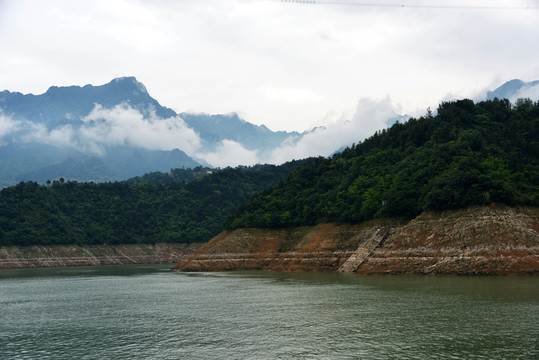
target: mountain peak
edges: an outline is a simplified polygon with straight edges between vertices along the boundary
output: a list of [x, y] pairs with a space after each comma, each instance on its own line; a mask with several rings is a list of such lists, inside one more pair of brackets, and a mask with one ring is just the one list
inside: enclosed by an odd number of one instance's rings
[[147, 90], [143, 83], [139, 82], [135, 77], [132, 76], [128, 77], [119, 77], [114, 79], [108, 83], [104, 85], [100, 86], [86, 85], [82, 88], [79, 86], [74, 85], [72, 86], [50, 86], [46, 93], [48, 95], [72, 93], [81, 89], [85, 90], [89, 90], [102, 87], [103, 88], [108, 88], [113, 87], [116, 91], [120, 90], [138, 93], [142, 95], [148, 95]]
[[501, 99], [505, 98], [510, 99], [516, 96], [520, 91], [530, 87], [535, 86], [539, 84], [539, 80], [529, 82], [525, 82], [519, 79], [514, 79], [504, 83], [493, 91], [487, 91], [487, 100], [491, 100], [496, 97]]
[[106, 85], [110, 85], [113, 84], [122, 87], [133, 87], [141, 93], [146, 94], [148, 93], [146, 88], [143, 83], [139, 82], [134, 76], [131, 76], [127, 77], [119, 77], [114, 79], [108, 84]]

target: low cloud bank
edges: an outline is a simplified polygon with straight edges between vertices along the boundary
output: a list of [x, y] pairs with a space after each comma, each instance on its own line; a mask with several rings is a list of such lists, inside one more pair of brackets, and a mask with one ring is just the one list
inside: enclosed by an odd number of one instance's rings
[[164, 119], [157, 116], [152, 110], [146, 118], [142, 113], [126, 104], [121, 104], [109, 109], [96, 104], [93, 110], [77, 124], [65, 124], [49, 130], [44, 123], [35, 123], [25, 120], [14, 120], [0, 112], [0, 139], [12, 135], [12, 141], [44, 143], [61, 147], [72, 147], [80, 151], [97, 155], [104, 155], [110, 146], [130, 145], [152, 150], [171, 150], [179, 148], [192, 156], [199, 151], [201, 144], [200, 138], [194, 130], [188, 127], [180, 117], [173, 117]]
[[200, 136], [179, 117], [161, 118], [149, 111], [147, 116], [127, 104], [122, 104], [106, 109], [97, 103], [91, 112], [77, 123], [67, 124], [49, 130], [44, 124], [31, 122], [24, 120], [14, 120], [0, 112], [0, 140], [44, 143], [61, 147], [71, 147], [79, 151], [104, 157], [109, 147], [128, 145], [153, 150], [167, 150], [180, 149], [195, 160], [203, 161], [215, 167], [220, 167], [266, 163], [280, 164], [286, 161], [314, 156], [328, 156], [344, 146], [356, 143], [371, 135], [376, 131], [385, 128], [387, 120], [397, 115], [396, 108], [388, 97], [379, 100], [361, 99], [357, 104], [354, 115], [348, 118], [344, 116], [330, 124], [317, 128], [301, 137], [291, 137], [269, 153], [246, 149], [241, 143], [226, 139], [220, 142], [214, 151], [209, 152], [203, 146]]
[[533, 86], [525, 86], [518, 91], [510, 100], [513, 104], [517, 99], [522, 98], [528, 98], [534, 101], [538, 101], [539, 99], [539, 84], [537, 84]]
[[171, 150], [179, 148], [191, 156], [198, 151], [201, 142], [197, 133], [186, 125], [180, 117], [162, 118], [157, 117], [154, 112], [150, 112], [149, 118], [145, 118], [139, 111], [125, 104], [120, 104], [108, 110], [97, 104], [88, 116], [82, 119], [84, 124], [78, 132], [80, 145], [95, 153], [103, 153], [106, 146], [132, 145], [152, 150]]
[[0, 112], [0, 138], [4, 138], [3, 137], [12, 133], [20, 129], [21, 123], [20, 121], [15, 121], [13, 120], [7, 116]]
[[258, 155], [258, 151], [254, 150], [249, 150], [243, 147], [241, 144], [231, 140], [223, 140], [217, 148], [215, 152], [200, 153], [196, 154], [198, 158], [202, 158], [208, 163], [216, 167], [225, 167], [229, 166], [234, 167], [240, 165], [253, 165], [261, 162]]
[[282, 163], [292, 159], [298, 159], [313, 156], [329, 156], [337, 150], [344, 146], [348, 146], [354, 143], [358, 143], [378, 130], [386, 128], [388, 119], [398, 116], [396, 107], [388, 96], [379, 100], [374, 100], [366, 98], [359, 100], [354, 114], [351, 119], [346, 119], [342, 118], [336, 122], [328, 125], [325, 127], [316, 129], [312, 132], [305, 135], [298, 141], [294, 143], [284, 143], [272, 152], [270, 162], [275, 163]]

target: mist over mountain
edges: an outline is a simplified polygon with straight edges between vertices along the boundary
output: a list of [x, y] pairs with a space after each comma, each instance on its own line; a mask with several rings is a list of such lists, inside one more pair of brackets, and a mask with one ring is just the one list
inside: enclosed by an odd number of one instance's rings
[[529, 82], [525, 82], [521, 80], [517, 79], [513, 79], [504, 83], [493, 91], [488, 91], [486, 97], [487, 100], [492, 100], [495, 98], [503, 99], [505, 98], [514, 101], [519, 98], [529, 98], [533, 100], [539, 99], [539, 80]]
[[214, 151], [221, 140], [227, 139], [240, 143], [248, 150], [256, 150], [267, 151], [277, 147], [284, 141], [290, 138], [298, 138], [302, 135], [298, 132], [272, 131], [263, 125], [258, 126], [250, 123], [242, 119], [236, 114], [225, 115], [219, 114], [215, 115], [186, 113], [181, 113], [179, 115], [190, 128], [196, 129], [204, 143], [205, 146]]
[[296, 132], [274, 132], [264, 126], [259, 126], [246, 122], [236, 115], [178, 114], [171, 109], [162, 106], [148, 94], [145, 86], [133, 77], [122, 77], [100, 86], [85, 86], [51, 87], [43, 94], [37, 95], [6, 91], [0, 92], [0, 157], [2, 164], [0, 171], [0, 185], [4, 186], [20, 181], [32, 180], [40, 182], [61, 177], [81, 181], [97, 181], [120, 180], [152, 171], [167, 171], [173, 168], [192, 168], [199, 165], [222, 166], [227, 164], [217, 160], [233, 156], [239, 163], [256, 163], [285, 140], [292, 141], [302, 136]]
[[[396, 121], [403, 122], [408, 119], [408, 115], [401, 115], [388, 96], [378, 100], [364, 98], [359, 100], [354, 114], [302, 133], [271, 130], [265, 126], [252, 124], [233, 114], [178, 113], [162, 105], [150, 96], [145, 86], [134, 77], [122, 77], [100, 86], [52, 86], [45, 93], [38, 95], [6, 91], [0, 92], [0, 188], [21, 181], [37, 181], [41, 183], [62, 177], [68, 180], [100, 182], [125, 179], [153, 171], [168, 171], [173, 168], [192, 168], [200, 165], [218, 167], [267, 163], [279, 164], [290, 160], [318, 156], [329, 156], [391, 125]], [[486, 95], [490, 98], [508, 98], [529, 97], [536, 100], [539, 96], [539, 81], [527, 82], [513, 79]]]
[[104, 108], [111, 108], [119, 104], [126, 103], [132, 108], [137, 110], [146, 116], [153, 110], [157, 116], [164, 118], [176, 116], [173, 110], [163, 107], [149, 95], [144, 85], [132, 77], [115, 78], [107, 84], [99, 86], [87, 85], [83, 87], [75, 86], [68, 86], [62, 87], [52, 86], [42, 95], [24, 94], [14, 92], [4, 91], [0, 93], [0, 106], [7, 115], [12, 114], [15, 118], [24, 119], [36, 123], [45, 123], [49, 129], [59, 125], [75, 124], [84, 116], [88, 115], [97, 104]]

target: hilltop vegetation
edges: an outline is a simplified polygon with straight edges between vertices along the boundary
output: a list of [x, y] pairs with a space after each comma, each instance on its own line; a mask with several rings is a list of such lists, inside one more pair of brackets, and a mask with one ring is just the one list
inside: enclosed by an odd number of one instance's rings
[[413, 118], [403, 124], [398, 123], [347, 149], [329, 159], [319, 158], [292, 172], [288, 178], [271, 189], [255, 196], [238, 210], [235, 216], [228, 221], [227, 227], [231, 229], [245, 227], [272, 228], [317, 224], [326, 222], [355, 223], [379, 217], [401, 217], [412, 218], [425, 210], [437, 210], [456, 209], [478, 204], [501, 203], [512, 205], [539, 206], [539, 102], [521, 98], [513, 105], [507, 100], [494, 99], [475, 104], [470, 100], [441, 103], [435, 117], [430, 113], [418, 119]]
[[222, 231], [226, 220], [238, 207], [253, 195], [286, 178], [288, 173], [309, 160], [287, 162], [281, 166], [263, 165], [223, 169], [210, 174], [208, 169], [198, 168], [192, 171], [183, 169], [172, 170], [169, 174], [153, 173], [128, 181], [109, 183], [80, 183], [61, 179], [53, 182], [50, 186], [43, 186], [33, 182], [23, 182], [0, 191], [0, 246], [16, 245], [91, 244], [105, 244], [171, 242], [186, 243], [207, 241]]
[[126, 180], [126, 183], [132, 185], [139, 184], [137, 185], [146, 184], [161, 185], [166, 184], [182, 182], [186, 183], [201, 178], [206, 175], [213, 173], [213, 169], [206, 167], [199, 166], [192, 169], [179, 168], [173, 169], [168, 173], [157, 171], [147, 173], [142, 176], [137, 176]]

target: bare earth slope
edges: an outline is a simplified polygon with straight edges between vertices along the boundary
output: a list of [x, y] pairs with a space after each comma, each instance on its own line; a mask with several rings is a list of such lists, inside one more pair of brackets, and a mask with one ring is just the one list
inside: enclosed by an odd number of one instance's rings
[[385, 243], [383, 248], [376, 249], [358, 272], [366, 274], [379, 273], [420, 273], [469, 275], [478, 274], [484, 275], [535, 274], [539, 271], [539, 209], [518, 209], [499, 206], [495, 207], [479, 207], [453, 212], [449, 211], [438, 214], [429, 213], [423, 214], [399, 229]]
[[154, 244], [98, 245], [87, 245], [83, 246], [73, 245], [38, 246], [16, 247], [0, 247], [0, 269], [18, 268], [56, 267], [77, 266], [113, 265], [126, 264], [167, 263], [176, 263], [197, 249], [201, 244], [184, 244], [158, 243]]
[[406, 224], [395, 220], [370, 222], [359, 225], [344, 225], [324, 224], [316, 226], [276, 230], [244, 229], [223, 232], [177, 265], [176, 270], [189, 271], [257, 270], [288, 271], [352, 271], [363, 274], [399, 274], [403, 273], [481, 275], [510, 274], [536, 274], [539, 269], [539, 208], [514, 208], [498, 205], [494, 206], [474, 207], [462, 210], [437, 213], [424, 213]]

